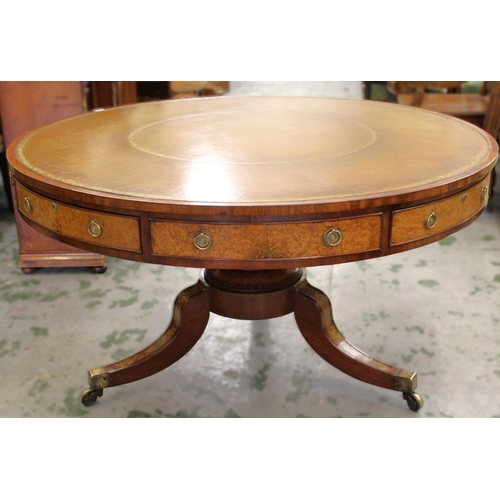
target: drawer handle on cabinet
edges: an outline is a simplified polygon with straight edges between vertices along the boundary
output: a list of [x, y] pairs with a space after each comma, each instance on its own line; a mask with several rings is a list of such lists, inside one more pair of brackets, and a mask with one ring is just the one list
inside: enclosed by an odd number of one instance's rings
[[336, 246], [341, 243], [342, 238], [342, 234], [340, 230], [335, 228], [329, 228], [324, 234], [323, 238], [324, 242], [327, 246], [332, 246], [330, 247]]
[[25, 210], [29, 213], [32, 213], [33, 209], [33, 205], [31, 200], [29, 197], [25, 197], [23, 202]]
[[480, 198], [482, 203], [484, 203], [486, 200], [488, 196], [488, 187], [484, 186], [483, 186], [481, 191], [481, 195]]
[[194, 238], [194, 244], [197, 249], [201, 250], [205, 250], [209, 249], [212, 245], [213, 241], [211, 236], [207, 233], [203, 232], [199, 232]]
[[438, 221], [438, 217], [436, 213], [432, 212], [430, 213], [429, 213], [426, 219], [425, 224], [428, 229], [431, 229], [436, 226], [436, 225]]
[[102, 229], [100, 225], [97, 221], [93, 220], [89, 223], [88, 227], [88, 231], [92, 236], [97, 238], [98, 237], [102, 234]]

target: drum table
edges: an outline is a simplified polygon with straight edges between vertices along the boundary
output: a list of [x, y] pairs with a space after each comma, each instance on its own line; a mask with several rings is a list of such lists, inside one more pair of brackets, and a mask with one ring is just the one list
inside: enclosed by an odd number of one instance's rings
[[135, 355], [109, 365], [89, 370], [90, 388], [82, 392], [82, 404], [91, 406], [106, 388], [128, 383], [156, 374], [178, 360], [193, 347], [205, 330], [210, 312], [232, 318], [249, 320], [274, 318], [294, 312], [298, 328], [313, 350], [333, 366], [364, 382], [401, 392], [413, 412], [421, 408], [424, 401], [414, 392], [417, 385], [416, 373], [378, 362], [349, 343], [335, 326], [328, 296], [308, 283], [303, 268], [362, 260], [402, 252], [437, 241], [473, 222], [485, 208], [490, 190], [490, 177], [498, 156], [498, 146], [491, 136], [473, 125], [451, 117], [406, 106], [369, 101], [300, 97], [220, 97], [153, 102], [92, 112], [36, 129], [15, 141], [8, 150], [11, 180], [17, 199], [17, 207], [25, 221], [40, 232], [68, 244], [97, 253], [135, 261], [175, 266], [203, 268], [199, 281], [179, 294], [174, 303], [171, 323], [158, 340]]

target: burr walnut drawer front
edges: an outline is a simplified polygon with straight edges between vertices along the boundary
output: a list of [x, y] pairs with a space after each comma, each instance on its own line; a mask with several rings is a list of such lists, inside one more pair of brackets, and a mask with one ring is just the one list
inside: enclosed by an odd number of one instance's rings
[[392, 217], [391, 246], [421, 239], [452, 229], [476, 214], [487, 204], [490, 179], [488, 175], [483, 181], [460, 193], [443, 200], [416, 207], [394, 211]]
[[139, 225], [139, 219], [131, 216], [114, 215], [96, 211], [78, 208], [48, 199], [33, 192], [16, 182], [17, 205], [20, 212], [26, 217], [47, 230], [78, 240], [95, 244], [100, 246], [139, 252], [141, 248]]
[[241, 224], [191, 223], [151, 220], [152, 253], [156, 255], [165, 256], [195, 257], [221, 259], [253, 259], [294, 258], [348, 254], [380, 249], [381, 213], [368, 216], [328, 221], [283, 223]]

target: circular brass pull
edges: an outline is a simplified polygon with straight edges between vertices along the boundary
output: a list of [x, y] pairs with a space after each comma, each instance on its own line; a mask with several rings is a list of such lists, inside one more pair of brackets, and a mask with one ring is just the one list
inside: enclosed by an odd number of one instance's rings
[[209, 249], [212, 245], [213, 241], [211, 236], [207, 233], [203, 232], [199, 232], [194, 238], [194, 244], [197, 249], [201, 250], [205, 250]]
[[481, 191], [481, 195], [480, 198], [483, 203], [485, 202], [488, 196], [488, 188], [485, 186], [484, 185]]
[[94, 220], [93, 220], [89, 223], [88, 227], [88, 231], [92, 236], [97, 238], [98, 237], [102, 234], [102, 229], [98, 222]]
[[426, 219], [425, 224], [427, 228], [431, 229], [436, 226], [436, 225], [438, 221], [438, 217], [436, 213], [432, 212], [430, 213], [429, 213]]
[[342, 234], [340, 230], [336, 228], [329, 228], [324, 234], [323, 238], [324, 242], [327, 246], [332, 246], [330, 247], [336, 246], [341, 243], [342, 238]]
[[25, 210], [29, 213], [32, 213], [33, 209], [33, 207], [31, 199], [29, 197], [25, 197], [23, 202]]

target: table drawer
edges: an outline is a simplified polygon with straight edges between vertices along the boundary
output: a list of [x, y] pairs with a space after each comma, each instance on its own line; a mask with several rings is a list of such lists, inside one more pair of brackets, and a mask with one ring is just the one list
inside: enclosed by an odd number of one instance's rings
[[24, 216], [46, 229], [78, 240], [101, 246], [139, 252], [141, 248], [139, 225], [139, 219], [134, 217], [108, 214], [101, 212], [77, 208], [46, 198], [33, 192], [16, 182], [15, 185], [18, 209]]
[[448, 230], [460, 224], [479, 212], [487, 204], [490, 180], [488, 175], [483, 181], [460, 193], [443, 200], [416, 207], [394, 211], [392, 215], [391, 245], [396, 245], [428, 237]]
[[306, 223], [233, 224], [219, 224], [195, 222], [191, 223], [151, 220], [152, 250], [153, 254], [161, 256], [174, 256], [216, 259], [267, 259], [294, 258], [348, 254], [380, 249], [381, 213], [368, 216], [330, 221]]

